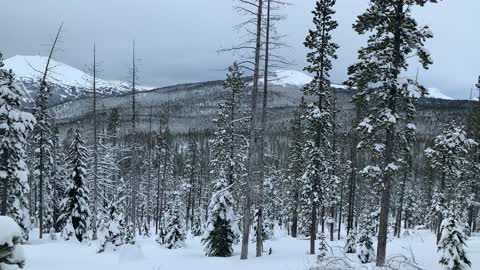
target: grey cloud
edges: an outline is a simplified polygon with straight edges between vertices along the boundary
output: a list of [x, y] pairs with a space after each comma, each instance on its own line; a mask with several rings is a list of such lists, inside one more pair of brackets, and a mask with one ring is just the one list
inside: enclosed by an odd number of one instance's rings
[[[138, 57], [142, 59], [140, 66], [141, 82], [146, 85], [165, 85], [183, 82], [222, 79], [225, 72], [221, 70], [233, 61], [232, 55], [216, 53], [217, 49], [234, 44], [238, 37], [231, 27], [241, 20], [233, 9], [231, 0], [71, 0], [15, 0], [2, 3], [3, 12], [0, 18], [0, 50], [8, 57], [18, 54], [47, 54], [49, 37], [53, 34], [61, 21], [65, 24], [62, 47], [63, 51], [57, 54], [57, 60], [82, 68], [90, 62], [93, 41], [97, 43], [98, 57], [102, 61], [103, 78], [126, 80], [131, 56], [131, 41], [136, 40]], [[440, 88], [447, 95], [463, 98], [468, 96], [471, 87], [480, 73], [480, 38], [478, 34], [480, 2], [476, 0], [444, 1], [416, 11], [416, 15], [420, 23], [430, 25], [436, 37], [427, 44], [435, 62], [431, 69], [420, 73], [420, 79], [426, 86]], [[346, 68], [355, 61], [357, 49], [364, 44], [365, 38], [355, 34], [351, 27], [356, 18], [368, 5], [368, 0], [337, 0], [337, 18], [340, 25], [334, 36], [341, 47], [338, 52], [339, 58], [332, 73], [332, 81], [341, 82], [346, 79]], [[302, 43], [311, 22], [311, 13], [315, 0], [292, 0], [293, 4], [284, 10], [289, 19], [279, 25], [279, 30], [287, 36], [286, 41], [291, 47], [281, 50], [282, 54], [296, 63], [291, 69], [301, 70], [305, 63], [305, 50]], [[417, 64], [413, 64], [409, 72], [412, 76], [416, 72]]]

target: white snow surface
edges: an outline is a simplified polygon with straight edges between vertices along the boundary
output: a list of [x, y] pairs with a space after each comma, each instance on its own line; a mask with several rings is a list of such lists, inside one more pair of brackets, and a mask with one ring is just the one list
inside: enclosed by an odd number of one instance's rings
[[[265, 252], [262, 257], [255, 257], [255, 243], [250, 243], [248, 260], [240, 260], [240, 245], [234, 246], [234, 256], [226, 258], [210, 257], [205, 256], [200, 241], [200, 237], [189, 237], [186, 241], [186, 246], [179, 249], [169, 250], [155, 243], [154, 236], [150, 238], [137, 237], [137, 244], [141, 247], [144, 257], [132, 256], [132, 252], [128, 254], [129, 259], [122, 258], [121, 252], [95, 253], [95, 243], [80, 243], [76, 241], [50, 240], [39, 240], [33, 230], [31, 244], [24, 246], [27, 260], [26, 270], [85, 270], [103, 270], [107, 269], [126, 270], [137, 269], [144, 270], [189, 270], [193, 269], [204, 270], [236, 270], [251, 269], [274, 270], [305, 270], [316, 263], [316, 255], [308, 255], [309, 241], [301, 238], [295, 239], [285, 235], [284, 231], [276, 230], [275, 239], [264, 243]], [[400, 255], [412, 259], [412, 255], [422, 269], [429, 270], [442, 269], [438, 263], [439, 257], [435, 243], [435, 235], [428, 230], [409, 230], [407, 235], [402, 235], [401, 239], [389, 237], [387, 248], [387, 259]], [[472, 262], [472, 269], [480, 269], [480, 233], [475, 233], [468, 241], [468, 254]], [[341, 256], [346, 238], [343, 234], [342, 241], [326, 241], [331, 248], [328, 256]], [[353, 269], [376, 269], [373, 263], [364, 265], [358, 264], [358, 260], [355, 254], [348, 254]], [[268, 256], [268, 250], [272, 248], [272, 254]], [[374, 248], [376, 248], [376, 238], [374, 238]]]

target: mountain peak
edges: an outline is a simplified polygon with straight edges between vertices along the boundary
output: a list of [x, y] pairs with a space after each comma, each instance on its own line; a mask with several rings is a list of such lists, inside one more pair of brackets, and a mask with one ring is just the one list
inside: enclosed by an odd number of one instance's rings
[[[78, 69], [64, 63], [51, 59], [50, 64], [51, 69], [47, 80], [53, 92], [52, 102], [55, 103], [78, 98], [88, 96], [91, 91], [93, 79], [92, 76]], [[37, 55], [17, 55], [4, 60], [4, 68], [12, 70], [17, 78], [23, 85], [27, 94], [30, 96], [39, 88], [39, 82], [49, 57]], [[129, 83], [118, 81], [111, 81], [96, 79], [97, 92], [102, 95], [114, 95], [129, 92], [131, 87]], [[143, 90], [148, 89], [145, 87], [138, 87], [139, 90]]]

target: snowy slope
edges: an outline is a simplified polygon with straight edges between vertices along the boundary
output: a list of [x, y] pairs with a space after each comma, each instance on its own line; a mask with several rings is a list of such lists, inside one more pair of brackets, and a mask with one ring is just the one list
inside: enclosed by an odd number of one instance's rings
[[293, 70], [276, 70], [274, 73], [275, 75], [273, 79], [272, 77], [271, 84], [283, 86], [291, 85], [298, 86], [303, 86], [311, 82], [313, 78], [305, 73]]
[[427, 97], [429, 98], [433, 98], [449, 100], [454, 100], [454, 99], [442, 93], [440, 89], [436, 88], [428, 88], [428, 91], [429, 93]]
[[[91, 90], [92, 84], [92, 76], [78, 69], [52, 59], [50, 63], [51, 70], [49, 72], [49, 76], [47, 80], [52, 91], [52, 98], [54, 103], [74, 99], [88, 95]], [[34, 97], [47, 62], [47, 57], [41, 56], [26, 56], [18, 55], [4, 60], [5, 68], [13, 70], [17, 78], [23, 85], [30, 98]], [[98, 93], [104, 96], [121, 94], [130, 91], [130, 87], [128, 83], [119, 81], [110, 81], [97, 79], [97, 85]], [[140, 91], [145, 88], [139, 87]]]
[[[284, 87], [288, 85], [301, 87], [311, 82], [313, 78], [310, 76], [302, 72], [293, 70], [276, 70], [274, 73], [274, 77], [270, 83], [274, 85], [278, 85]], [[428, 98], [432, 98], [450, 100], [454, 100], [454, 99], [442, 93], [440, 89], [436, 88], [428, 88], [429, 92]], [[332, 88], [343, 89], [347, 89], [347, 86], [338, 84], [331, 84]]]

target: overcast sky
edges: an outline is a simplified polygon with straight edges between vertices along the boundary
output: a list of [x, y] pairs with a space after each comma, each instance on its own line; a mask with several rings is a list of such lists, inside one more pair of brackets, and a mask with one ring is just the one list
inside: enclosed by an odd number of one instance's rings
[[[60, 22], [64, 22], [64, 30], [61, 46], [63, 50], [55, 55], [57, 60], [82, 69], [90, 62], [93, 41], [97, 44], [97, 57], [102, 63], [102, 77], [108, 79], [126, 80], [131, 56], [131, 43], [135, 38], [137, 46], [137, 55], [140, 60], [140, 80], [143, 85], [160, 86], [178, 83], [219, 79], [225, 77], [223, 69], [235, 59], [229, 54], [218, 55], [216, 50], [235, 44], [239, 34], [231, 29], [241, 19], [232, 8], [232, 0], [49, 0], [7, 0], [2, 2], [2, 15], [0, 19], [0, 49], [6, 58], [16, 55], [47, 54], [49, 42]], [[467, 98], [480, 73], [480, 0], [445, 0], [438, 4], [430, 4], [414, 13], [419, 22], [430, 26], [436, 37], [427, 44], [435, 63], [428, 71], [421, 71], [420, 80], [425, 86], [440, 88], [445, 94], [458, 98]], [[357, 17], [368, 5], [368, 0], [337, 0], [337, 19], [340, 25], [334, 38], [341, 47], [338, 52], [339, 59], [335, 62], [331, 80], [338, 83], [346, 80], [346, 68], [355, 61], [358, 48], [364, 44], [364, 38], [358, 36], [350, 27]], [[311, 13], [316, 0], [290, 0], [294, 5], [286, 7], [283, 12], [289, 18], [279, 26], [279, 31], [287, 36], [285, 40], [291, 47], [280, 52], [295, 64], [290, 69], [302, 70], [305, 63], [305, 50], [302, 44], [311, 22]], [[410, 74], [415, 75], [418, 63], [411, 66]]]

